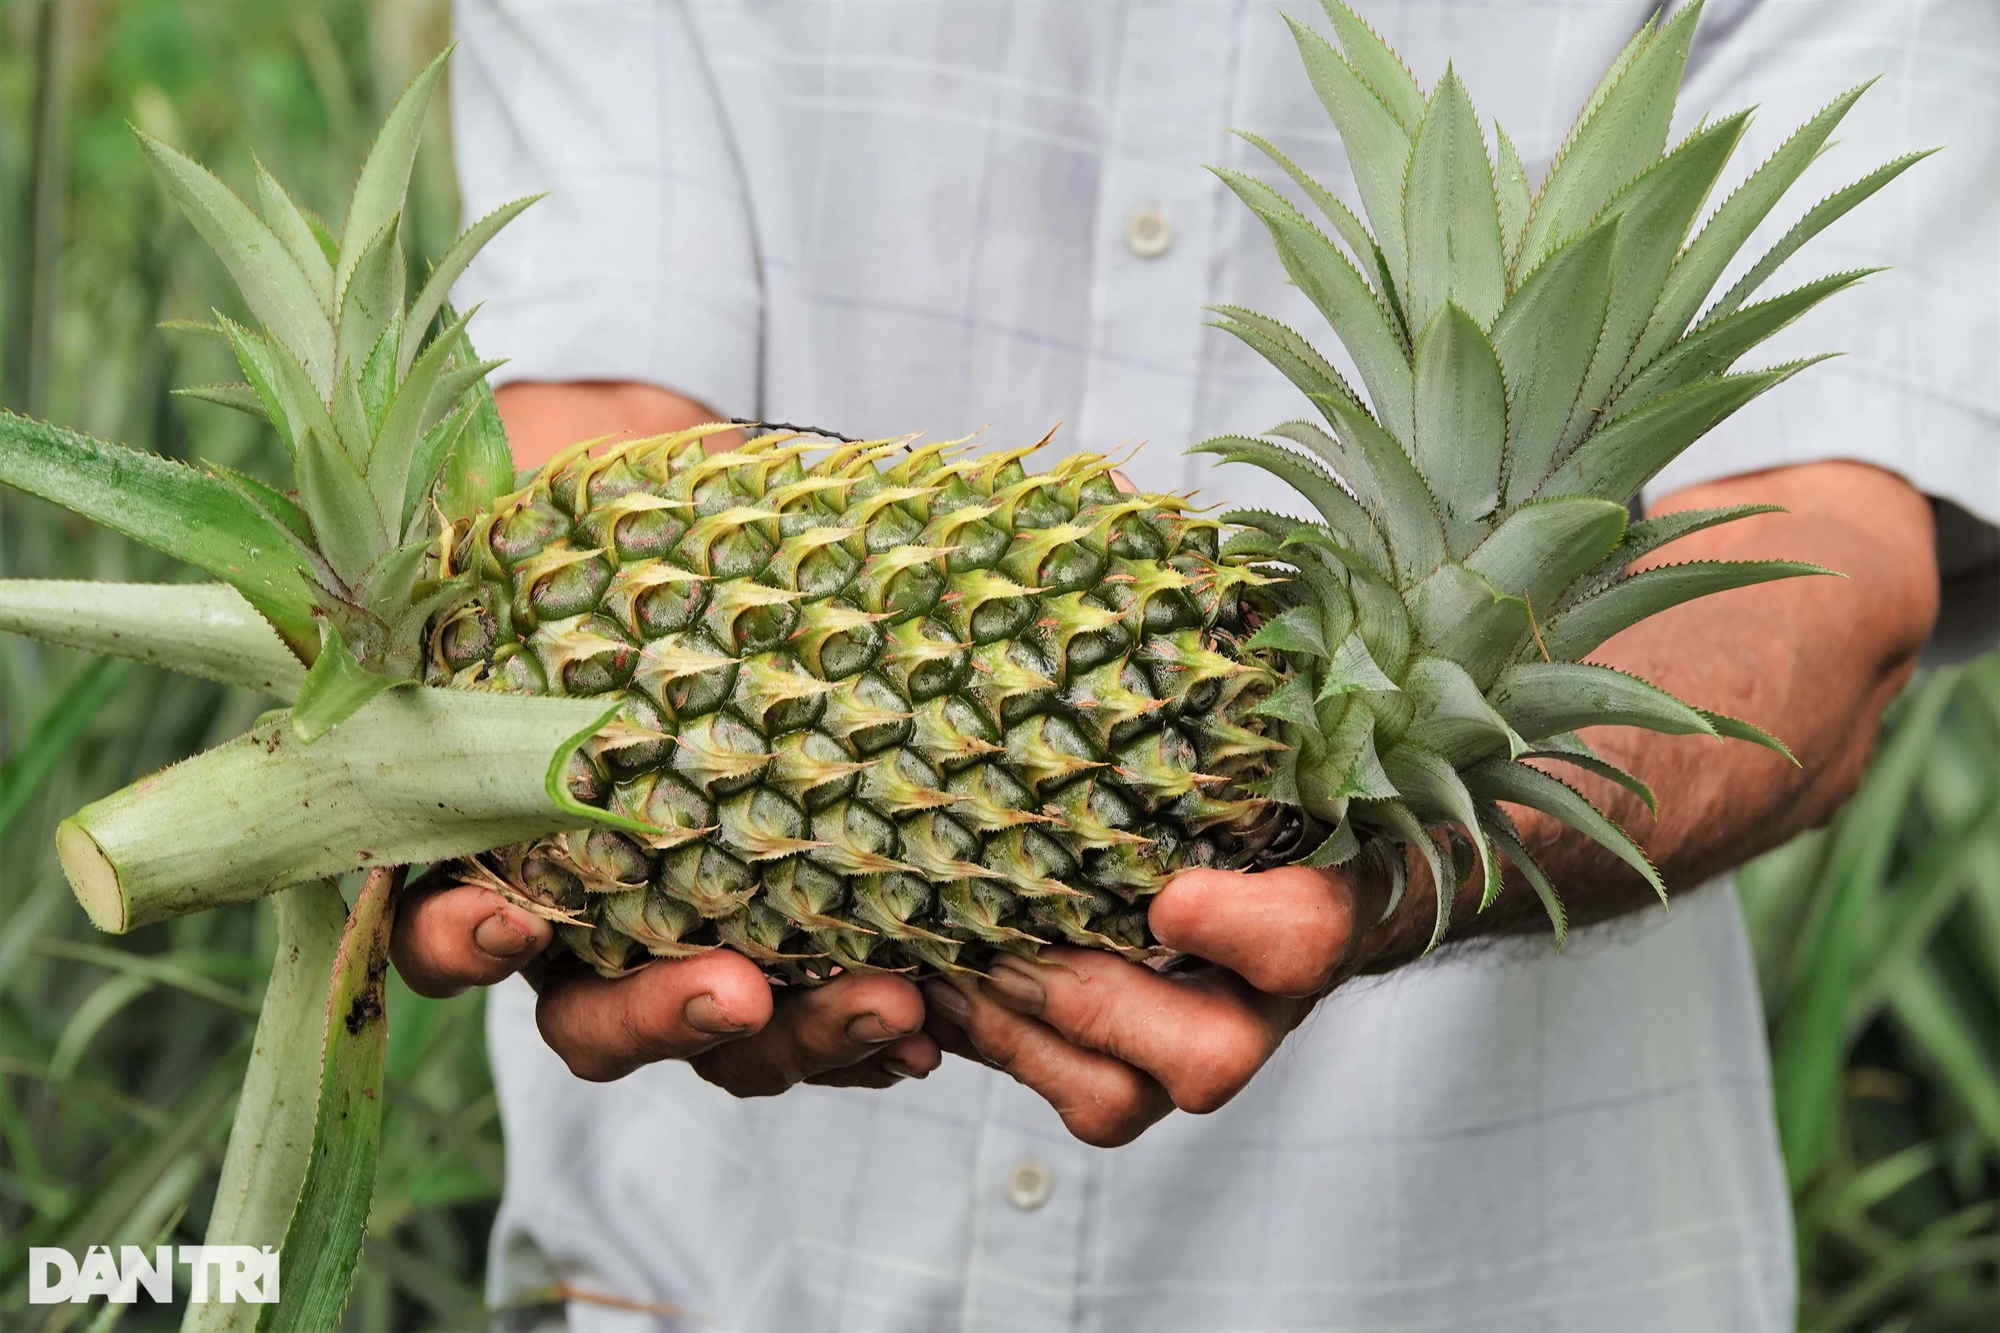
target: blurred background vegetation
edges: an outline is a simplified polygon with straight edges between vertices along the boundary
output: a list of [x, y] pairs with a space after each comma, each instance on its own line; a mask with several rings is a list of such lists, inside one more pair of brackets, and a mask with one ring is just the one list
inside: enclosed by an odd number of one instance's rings
[[[1771, 1020], [1779, 1116], [1797, 1199], [1804, 1329], [1993, 1329], [2000, 1320], [2000, 657], [1925, 675], [1899, 705], [1867, 786], [1840, 821], [1749, 868], [1742, 883]], [[172, 387], [236, 377], [217, 349], [156, 327], [234, 307], [227, 276], [154, 185], [125, 127], [136, 123], [242, 183], [253, 149], [306, 205], [337, 221], [370, 132], [396, 92], [448, 38], [448, 0], [0, 0], [0, 405], [178, 457], [209, 459], [282, 481], [279, 446], [245, 417], [171, 396]], [[0, 1327], [170, 1329], [178, 1312], [151, 1307], [25, 1306], [29, 1246], [200, 1241], [272, 946], [267, 905], [213, 912], [111, 939], [90, 929], [53, 861], [53, 824], [77, 805], [243, 730], [268, 702], [227, 688], [0, 637]], [[345, 1321], [355, 1330], [482, 1328], [481, 1274], [504, 1158], [483, 1047], [479, 996], [426, 1002], [399, 988], [392, 998], [386, 1143], [363, 1271]], [[0, 492], [0, 577], [177, 578], [150, 552], [10, 492]], [[457, 225], [447, 137], [440, 122], [419, 158], [407, 249], [420, 273]]]

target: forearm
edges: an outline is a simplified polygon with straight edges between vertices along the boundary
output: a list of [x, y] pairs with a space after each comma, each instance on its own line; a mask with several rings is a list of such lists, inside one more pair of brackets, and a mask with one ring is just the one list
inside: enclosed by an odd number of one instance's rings
[[538, 467], [561, 449], [580, 440], [634, 438], [667, 433], [718, 420], [718, 414], [701, 403], [653, 384], [610, 381], [557, 383], [524, 381], [504, 385], [496, 391], [496, 403], [508, 431], [517, 466]]
[[[1788, 743], [1800, 764], [1751, 743], [1698, 736], [1673, 737], [1627, 728], [1592, 728], [1583, 736], [1602, 756], [1645, 781], [1658, 796], [1658, 817], [1626, 789], [1564, 765], [1547, 768], [1576, 787], [1639, 840], [1672, 890], [1689, 890], [1828, 819], [1854, 789], [1867, 763], [1882, 710], [1907, 680], [1936, 615], [1936, 578], [1927, 503], [1899, 478], [1858, 464], [1828, 463], [1790, 468], [1693, 488], [1667, 498], [1659, 511], [1758, 502], [1780, 504], [1791, 512], [1745, 520], [1686, 537], [1647, 563], [1785, 558], [1819, 563], [1847, 577], [1792, 579], [1718, 594], [1655, 616], [1607, 642], [1590, 660], [1635, 674], [1698, 706], [1750, 720]], [[1656, 903], [1652, 888], [1596, 842], [1538, 813], [1510, 807], [1527, 844], [1562, 896], [1573, 925], [1589, 925]], [[1481, 914], [1474, 883], [1461, 888], [1451, 937], [1547, 930], [1542, 905], [1516, 874], [1497, 902]], [[1431, 933], [1434, 897], [1425, 886], [1360, 946], [1366, 971], [1386, 970], [1418, 956]]]

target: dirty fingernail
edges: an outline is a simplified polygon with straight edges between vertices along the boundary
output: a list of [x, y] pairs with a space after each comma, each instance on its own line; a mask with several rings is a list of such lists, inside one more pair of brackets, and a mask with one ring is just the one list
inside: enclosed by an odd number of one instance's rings
[[1011, 1009], [1028, 1014], [1039, 1014], [1046, 1005], [1046, 994], [1040, 982], [1019, 964], [1003, 956], [997, 960], [980, 984], [996, 1000]]
[[481, 951], [496, 959], [510, 959], [521, 953], [529, 944], [529, 938], [511, 923], [504, 912], [499, 912], [479, 923], [474, 930], [474, 942]]
[[690, 998], [683, 1006], [683, 1020], [696, 1031], [711, 1035], [730, 1035], [744, 1031], [747, 1025], [726, 1015], [711, 994], [703, 993]]
[[965, 996], [946, 981], [932, 981], [925, 984], [924, 991], [927, 1003], [942, 1012], [948, 1017], [962, 1024], [970, 1018], [970, 1005]]
[[846, 1035], [853, 1041], [863, 1044], [879, 1044], [905, 1034], [892, 1029], [878, 1014], [867, 1013], [858, 1016], [848, 1022], [845, 1028]]

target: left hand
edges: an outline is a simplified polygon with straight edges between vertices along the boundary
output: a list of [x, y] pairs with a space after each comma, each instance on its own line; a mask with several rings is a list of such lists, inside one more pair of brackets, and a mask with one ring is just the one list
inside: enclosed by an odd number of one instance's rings
[[1354, 968], [1357, 939], [1374, 921], [1358, 904], [1381, 902], [1342, 872], [1289, 867], [1256, 874], [1194, 869], [1176, 876], [1153, 900], [1148, 915], [1154, 936], [1194, 964], [1161, 972], [1094, 949], [1048, 948], [1037, 963], [1001, 954], [987, 979], [957, 977], [926, 982], [927, 1029], [944, 1049], [1003, 1070], [1047, 1099], [1076, 1138], [1097, 1147], [1127, 1144], [1175, 1108], [1200, 1115], [1219, 1109], [1244, 1087], [1324, 994]]

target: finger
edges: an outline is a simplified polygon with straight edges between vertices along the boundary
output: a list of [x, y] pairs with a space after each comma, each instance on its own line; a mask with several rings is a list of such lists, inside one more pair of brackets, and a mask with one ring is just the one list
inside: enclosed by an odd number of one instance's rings
[[878, 1053], [860, 1063], [809, 1076], [804, 1082], [824, 1086], [886, 1088], [905, 1081], [914, 1081], [924, 1079], [942, 1063], [942, 1053], [936, 1042], [923, 1031], [890, 1043]]
[[1097, 1147], [1117, 1147], [1129, 1142], [1172, 1110], [1174, 1104], [1158, 1081], [1128, 1063], [1097, 1051], [1078, 1048], [1047, 1024], [1005, 1008], [971, 982], [935, 980], [925, 984], [925, 999], [961, 1031], [982, 1061], [1003, 1070], [1048, 1101], [1075, 1138]]
[[731, 951], [719, 949], [689, 959], [656, 961], [625, 977], [607, 978], [581, 971], [550, 977], [543, 987], [537, 1007], [537, 1023], [545, 1040], [577, 1076], [591, 1081], [612, 1081], [647, 1063], [692, 1056], [720, 1042], [757, 1032], [770, 1021], [773, 1005], [770, 986], [756, 964]]
[[1355, 898], [1342, 875], [1304, 867], [1286, 867], [1253, 874], [1203, 869], [1185, 871], [1169, 881], [1149, 906], [1149, 923], [1156, 938], [1166, 947], [1210, 961], [1237, 973], [1258, 990], [1273, 995], [1302, 996], [1318, 993], [1330, 983], [1354, 932]]
[[1002, 954], [980, 986], [995, 1001], [1020, 1014], [1033, 1016], [1075, 1045], [1114, 1057], [1153, 1076], [1178, 1108], [1197, 1114], [1213, 1112], [1232, 1098], [1262, 1066], [1305, 1008], [1305, 1002], [1260, 994], [1234, 974], [1216, 967], [1169, 977], [1101, 951], [1065, 948], [1044, 950], [1040, 963]]
[[860, 1063], [878, 1054], [886, 1044], [918, 1032], [924, 1017], [923, 998], [914, 985], [898, 976], [842, 976], [823, 986], [788, 991], [775, 1006], [770, 1022], [754, 1035], [707, 1052], [693, 1063], [699, 1075], [740, 1097], [774, 1095], [814, 1075]]
[[437, 887], [413, 886], [399, 901], [391, 939], [391, 955], [398, 972], [416, 993], [436, 999], [456, 994], [471, 986], [491, 985], [516, 972], [545, 949], [553, 937], [553, 927], [484, 887], [441, 881]]

